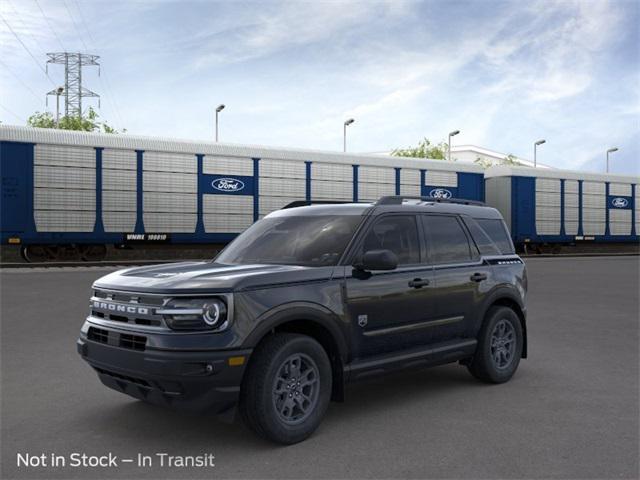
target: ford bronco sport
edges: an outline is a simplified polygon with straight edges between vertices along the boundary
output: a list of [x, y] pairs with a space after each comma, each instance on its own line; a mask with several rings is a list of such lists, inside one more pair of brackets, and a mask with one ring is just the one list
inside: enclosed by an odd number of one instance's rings
[[326, 204], [287, 208], [271, 213], [236, 238], [213, 260], [131, 268], [106, 275], [95, 282], [88, 315], [77, 342], [78, 352], [93, 367], [104, 385], [150, 403], [214, 411], [232, 418], [237, 406], [245, 422], [261, 436], [287, 445], [307, 438], [319, 425], [330, 400], [343, 401], [347, 382], [403, 368], [459, 362], [475, 377], [485, 382], [502, 383], [510, 379], [527, 352], [525, 295], [528, 286], [525, 265], [515, 252], [504, 221], [496, 210], [474, 202], [387, 196], [372, 204]]

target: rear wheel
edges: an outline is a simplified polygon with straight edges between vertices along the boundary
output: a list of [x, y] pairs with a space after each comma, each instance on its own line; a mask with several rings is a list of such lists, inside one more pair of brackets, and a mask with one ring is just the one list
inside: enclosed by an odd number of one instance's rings
[[511, 308], [498, 306], [489, 309], [478, 338], [478, 344], [476, 352], [468, 367], [471, 374], [480, 380], [491, 383], [502, 383], [508, 381], [514, 374], [518, 366], [522, 353], [523, 342], [522, 327], [518, 316]]
[[251, 363], [243, 381], [240, 403], [240, 412], [246, 424], [264, 438], [280, 443], [289, 444], [300, 442], [312, 434], [321, 422], [330, 400], [332, 380], [332, 373], [329, 358], [320, 344], [308, 336], [289, 333], [279, 333], [269, 337], [260, 344], [252, 356]]

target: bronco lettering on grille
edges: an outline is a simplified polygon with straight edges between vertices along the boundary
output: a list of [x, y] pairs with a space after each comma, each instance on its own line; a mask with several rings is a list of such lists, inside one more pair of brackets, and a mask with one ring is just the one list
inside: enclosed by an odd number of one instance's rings
[[109, 310], [109, 311], [126, 313], [144, 315], [149, 315], [149, 308], [145, 307], [130, 306], [128, 305], [113, 303], [101, 301], [93, 301], [91, 305], [95, 308], [103, 310]]

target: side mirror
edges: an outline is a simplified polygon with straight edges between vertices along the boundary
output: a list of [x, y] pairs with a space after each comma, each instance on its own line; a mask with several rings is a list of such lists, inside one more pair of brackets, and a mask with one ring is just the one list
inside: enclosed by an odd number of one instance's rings
[[397, 255], [392, 251], [384, 249], [380, 249], [376, 250], [372, 250], [365, 252], [361, 258], [361, 260], [358, 264], [354, 265], [357, 269], [368, 271], [375, 270], [393, 270], [397, 268], [398, 262]]

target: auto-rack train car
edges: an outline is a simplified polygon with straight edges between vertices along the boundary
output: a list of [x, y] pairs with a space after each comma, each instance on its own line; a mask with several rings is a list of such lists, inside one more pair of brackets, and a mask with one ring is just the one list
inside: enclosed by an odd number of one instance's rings
[[522, 167], [496, 166], [488, 169], [485, 174], [486, 202], [500, 210], [509, 227], [515, 244], [524, 249], [532, 248], [540, 249], [542, 245], [550, 245], [555, 248], [565, 244], [573, 244], [583, 242], [614, 243], [630, 243], [639, 241], [640, 227], [640, 177], [548, 169], [537, 169]]
[[173, 244], [224, 244], [267, 213], [299, 200], [373, 201], [382, 196], [396, 194], [462, 198], [484, 201], [483, 170], [476, 165], [429, 160], [199, 142], [126, 135], [103, 134], [0, 125], [0, 172], [2, 177], [1, 240], [3, 244], [21, 244], [24, 259], [36, 261], [55, 258], [60, 248], [78, 250], [84, 260], [95, 260], [104, 256], [107, 245], [122, 245], [139, 242], [165, 242]]

